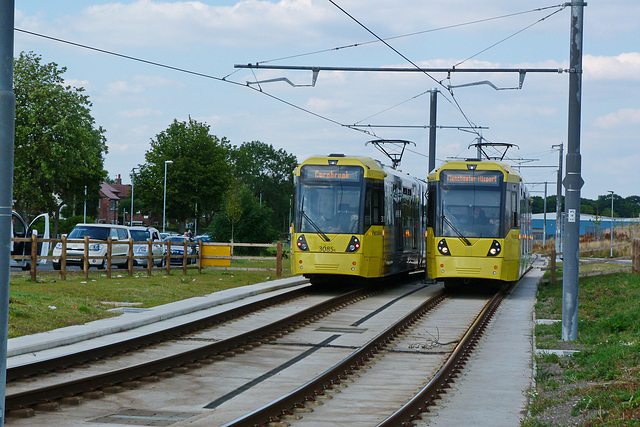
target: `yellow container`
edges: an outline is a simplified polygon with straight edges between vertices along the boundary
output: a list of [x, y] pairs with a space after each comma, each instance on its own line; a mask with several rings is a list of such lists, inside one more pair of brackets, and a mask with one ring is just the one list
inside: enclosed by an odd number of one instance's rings
[[205, 266], [212, 266], [229, 267], [231, 262], [230, 258], [226, 259], [217, 258], [213, 259], [209, 259], [205, 257], [211, 256], [230, 257], [231, 255], [231, 247], [228, 245], [216, 245], [204, 244], [202, 248], [202, 256], [203, 254], [202, 265]]

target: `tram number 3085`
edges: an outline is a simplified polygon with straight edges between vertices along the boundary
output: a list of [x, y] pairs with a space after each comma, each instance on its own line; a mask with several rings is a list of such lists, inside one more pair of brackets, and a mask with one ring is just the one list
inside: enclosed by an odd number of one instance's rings
[[334, 247], [332, 246], [322, 246], [322, 244], [319, 248], [320, 252], [334, 252], [336, 251]]

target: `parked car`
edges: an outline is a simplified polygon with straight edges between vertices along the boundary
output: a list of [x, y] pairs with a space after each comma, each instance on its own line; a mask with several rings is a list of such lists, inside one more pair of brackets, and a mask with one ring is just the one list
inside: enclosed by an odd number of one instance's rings
[[[164, 239], [164, 241], [171, 241], [171, 257], [170, 264], [172, 265], [176, 264], [181, 266], [183, 262], [184, 250], [184, 242], [191, 243], [191, 241], [188, 237], [184, 236], [175, 235], [171, 235]], [[192, 245], [187, 245], [187, 255], [192, 255], [196, 254], [195, 246], [191, 244]], [[193, 258], [187, 258], [187, 264], [195, 263], [197, 259]], [[165, 255], [166, 253], [167, 247], [165, 244]]]
[[[42, 239], [49, 239], [49, 216], [47, 213], [39, 215], [28, 225], [20, 215], [16, 212], [12, 211], [11, 238], [29, 238], [36, 232]], [[31, 254], [31, 242], [15, 242], [12, 240], [10, 244], [11, 256], [27, 256]], [[10, 267], [17, 267], [26, 270], [31, 270], [31, 259], [18, 260], [10, 259]], [[38, 243], [38, 250], [39, 256], [47, 256], [49, 249], [49, 242]], [[32, 227], [40, 218], [44, 218], [44, 227], [43, 234], [37, 233], [37, 230]], [[38, 264], [46, 263], [46, 260], [38, 260]]]
[[[89, 256], [93, 256], [106, 257], [107, 251], [107, 241], [108, 237], [112, 238], [112, 265], [117, 265], [120, 267], [126, 267], [128, 263], [128, 258], [113, 258], [117, 256], [128, 256], [129, 252], [129, 240], [131, 237], [128, 227], [120, 225], [106, 224], [88, 224], [82, 223], [76, 225], [68, 235], [67, 249], [66, 254], [67, 258], [66, 265], [78, 265], [82, 266], [84, 262], [84, 242], [79, 242], [79, 240], [84, 240], [85, 236], [89, 236]], [[94, 266], [100, 269], [104, 269], [106, 265], [106, 259], [96, 258], [90, 258], [88, 261], [90, 267]], [[57, 243], [53, 251], [52, 255], [58, 257], [62, 254], [62, 243]], [[52, 261], [55, 270], [60, 270], [61, 266], [60, 258]], [[74, 260], [68, 257], [76, 257]]]
[[[134, 257], [133, 261], [134, 265], [147, 267], [148, 263], [148, 259], [149, 247], [148, 243], [143, 244], [138, 242], [146, 242], [150, 239], [154, 242], [161, 242], [159, 231], [155, 227], [138, 226], [134, 226], [129, 228], [130, 234], [134, 241], [133, 251]], [[161, 268], [164, 264], [164, 246], [158, 243], [153, 243], [151, 247], [152, 248], [153, 264]]]
[[201, 240], [204, 243], [208, 242], [212, 242], [212, 240], [209, 236], [205, 234], [206, 235], [199, 235], [195, 236], [193, 240], [198, 245], [195, 245], [195, 250], [196, 254], [199, 253], [199, 245]]

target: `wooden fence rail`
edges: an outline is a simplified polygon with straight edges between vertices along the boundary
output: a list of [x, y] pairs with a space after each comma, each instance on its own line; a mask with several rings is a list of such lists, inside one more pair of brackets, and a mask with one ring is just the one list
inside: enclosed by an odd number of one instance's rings
[[[622, 247], [631, 246], [632, 248], [631, 264], [630, 268], [633, 274], [640, 274], [640, 239], [634, 239], [631, 243], [618, 245], [614, 247]], [[550, 256], [550, 261], [549, 266], [544, 269], [550, 270], [550, 282], [556, 282], [556, 259], [559, 254], [554, 250], [552, 250]], [[601, 258], [598, 260], [581, 260], [579, 264], [584, 265], [604, 262]], [[629, 259], [628, 255], [627, 257], [606, 258], [606, 261], [616, 261]], [[580, 254], [597, 251], [595, 250], [580, 250]], [[629, 266], [622, 270], [629, 271]], [[617, 272], [617, 270], [608, 272], [609, 273]], [[604, 248], [601, 248], [596, 250], [601, 250]], [[610, 249], [608, 247], [603, 249]]]
[[[151, 241], [137, 242], [132, 239], [125, 242], [109, 239], [105, 241], [90, 240], [88, 236], [81, 240], [67, 239], [65, 235], [60, 239], [43, 239], [34, 234], [29, 238], [11, 238], [13, 243], [30, 243], [31, 251], [22, 255], [11, 255], [11, 259], [17, 261], [30, 260], [30, 275], [32, 280], [36, 280], [38, 272], [38, 262], [59, 260], [60, 264], [59, 274], [62, 280], [67, 279], [67, 260], [82, 261], [82, 270], [87, 280], [90, 264], [89, 259], [102, 259], [107, 278], [111, 278], [114, 261], [124, 266], [123, 260], [126, 260], [126, 270], [129, 276], [133, 275], [134, 260], [145, 258], [147, 275], [151, 276], [153, 270], [165, 269], [168, 275], [172, 270], [181, 269], [185, 275], [189, 269], [197, 269], [200, 274], [203, 269], [214, 269], [219, 267], [206, 265], [208, 260], [267, 260], [276, 258], [276, 277], [282, 277], [282, 242], [271, 244], [199, 242], [184, 242], [183, 244], [171, 243], [171, 241]], [[233, 256], [233, 247], [251, 247], [276, 248], [276, 257]], [[47, 242], [54, 248], [56, 244], [61, 244], [61, 253], [58, 257], [51, 255], [51, 249], [47, 256], [40, 256], [38, 252], [38, 245]], [[231, 247], [230, 256], [221, 256], [203, 255], [204, 249], [210, 246]], [[107, 244], [107, 251], [105, 256], [90, 255], [89, 246], [95, 244]], [[67, 247], [69, 243], [83, 244], [83, 255], [67, 256]], [[127, 255], [113, 256], [113, 244], [128, 245]], [[148, 245], [147, 255], [134, 255], [134, 245]], [[162, 255], [154, 255], [152, 249], [154, 245], [160, 245], [164, 247]], [[182, 254], [172, 254], [171, 247], [182, 246]], [[158, 259], [162, 259], [162, 268], [154, 267]], [[270, 268], [257, 268], [254, 270], [274, 270]], [[172, 266], [177, 260], [181, 260], [180, 264]]]

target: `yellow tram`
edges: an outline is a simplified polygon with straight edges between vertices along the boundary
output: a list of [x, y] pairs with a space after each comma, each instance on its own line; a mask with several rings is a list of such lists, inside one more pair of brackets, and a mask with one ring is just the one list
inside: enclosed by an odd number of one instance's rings
[[533, 238], [531, 228], [531, 204], [528, 192], [519, 174], [506, 162], [495, 160], [471, 160], [448, 161], [429, 175], [429, 205], [427, 219], [427, 274], [429, 278], [444, 281], [446, 287], [456, 287], [469, 283], [475, 279], [509, 282], [517, 280], [530, 267]]
[[339, 278], [359, 278], [368, 279], [379, 278], [424, 268], [425, 262], [426, 183], [367, 157], [350, 157], [340, 154], [332, 154], [328, 156], [309, 158], [295, 169], [296, 199], [291, 231], [291, 270], [293, 274], [302, 274], [316, 284]]

